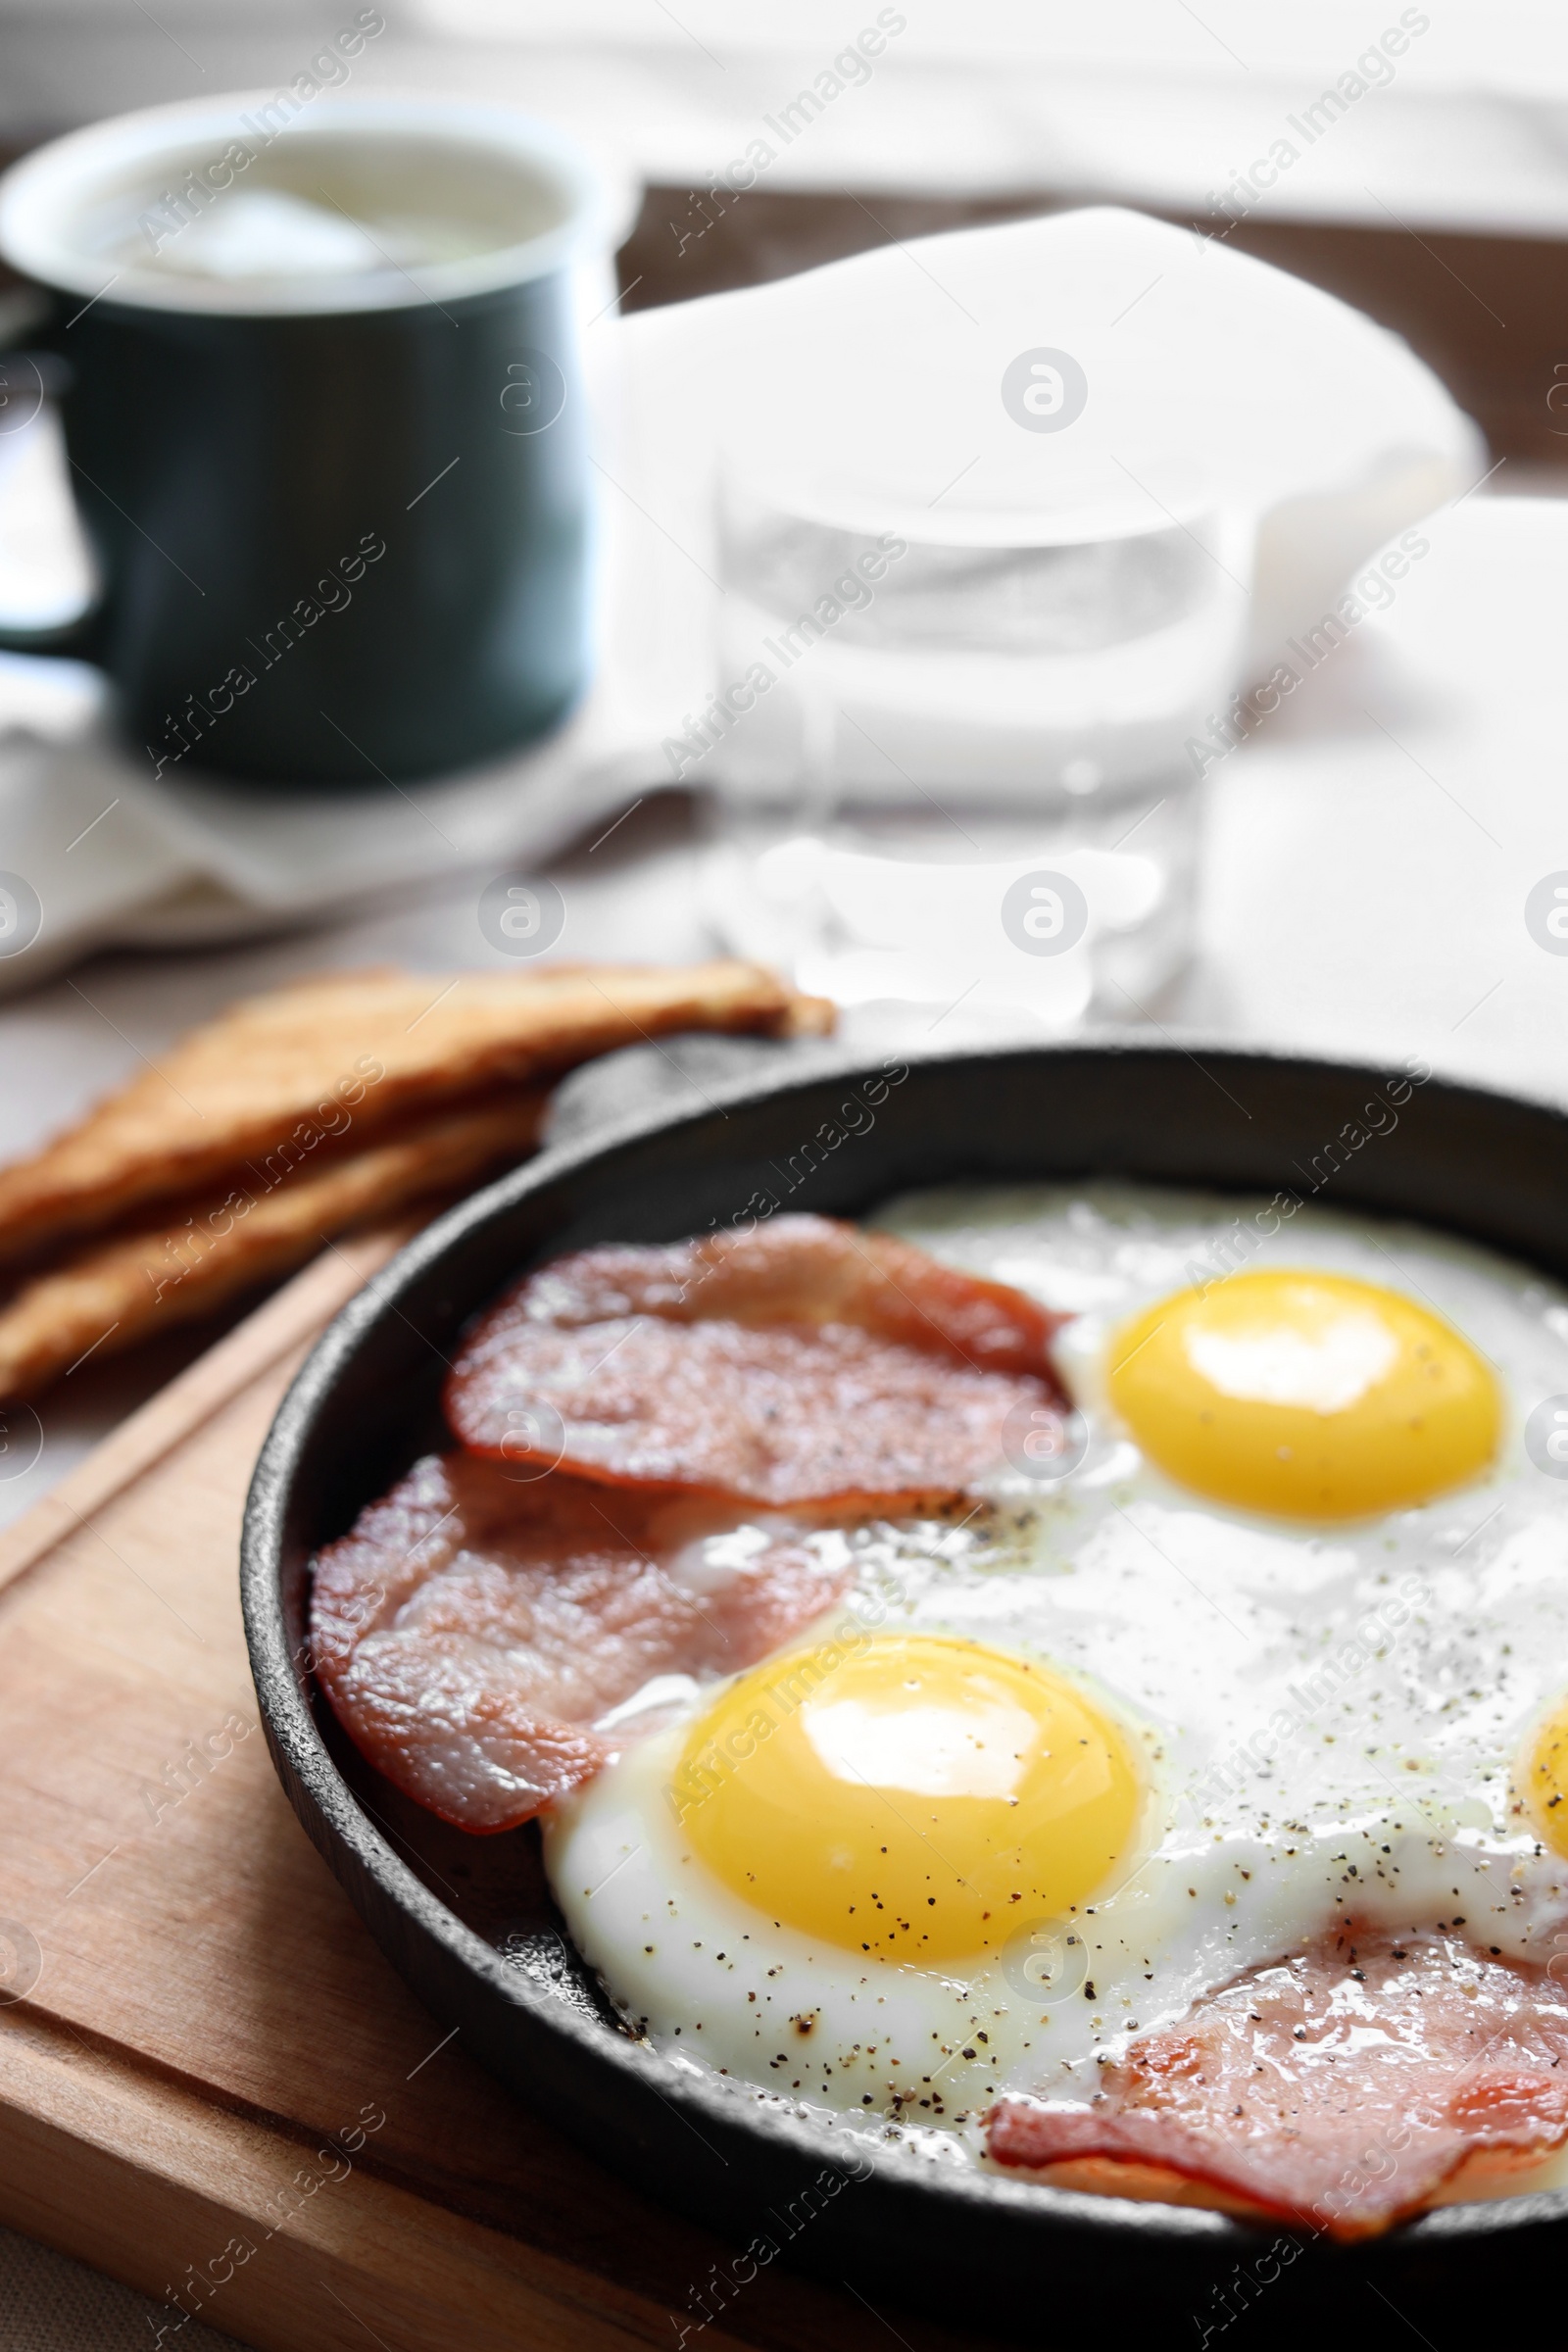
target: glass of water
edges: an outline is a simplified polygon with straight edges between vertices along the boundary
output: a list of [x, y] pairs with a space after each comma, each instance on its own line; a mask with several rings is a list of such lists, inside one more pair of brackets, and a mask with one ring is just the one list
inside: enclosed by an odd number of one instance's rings
[[1179, 970], [1190, 950], [1200, 819], [1200, 764], [1188, 748], [1230, 698], [1248, 615], [1249, 537], [1191, 477], [1118, 485], [1100, 477], [1064, 511], [927, 509], [780, 495], [730, 466], [721, 491], [718, 691], [703, 720], [711, 838], [705, 864], [708, 915], [728, 946], [785, 967], [802, 987], [850, 1006], [924, 1005], [962, 1028], [1136, 1017]]

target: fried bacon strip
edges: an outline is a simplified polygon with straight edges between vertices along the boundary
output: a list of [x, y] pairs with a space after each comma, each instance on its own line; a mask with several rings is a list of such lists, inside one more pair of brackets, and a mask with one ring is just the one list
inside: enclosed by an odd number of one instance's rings
[[530, 1477], [465, 1454], [425, 1457], [315, 1563], [310, 1639], [317, 1675], [349, 1736], [375, 1767], [416, 1801], [471, 1833], [507, 1831], [594, 1774], [629, 1736], [593, 1727], [662, 1675], [714, 1677], [740, 1671], [787, 1642], [833, 1603], [850, 1578], [841, 1544], [826, 1567], [802, 1531], [742, 1527], [720, 1515], [550, 1474]]
[[906, 1243], [816, 1216], [783, 1216], [750, 1230], [660, 1247], [604, 1247], [562, 1258], [521, 1280], [483, 1316], [463, 1347], [446, 1392], [450, 1425], [467, 1448], [505, 1460], [554, 1459], [580, 1476], [627, 1486], [694, 1489], [777, 1507], [806, 1501], [873, 1508], [899, 1498], [959, 1494], [1001, 1461], [1007, 1416], [1062, 1401], [1047, 1346], [1059, 1319], [1015, 1290], [952, 1270]]
[[1399, 1936], [1346, 1926], [1285, 1961], [1253, 1969], [1198, 2003], [1181, 2025], [1141, 2037], [1122, 2061], [1100, 2069], [1094, 2101], [1083, 2104], [1006, 2096], [989, 2119], [988, 2150], [999, 2164], [1041, 2170], [1097, 2159], [1103, 2185], [1113, 2190], [1118, 2167], [1145, 2187], [1151, 2165], [1345, 2240], [1373, 2236], [1421, 2209], [1459, 2169], [1482, 2154], [1541, 2155], [1568, 2140], [1568, 1994], [1544, 1969], [1481, 1952], [1452, 1935]]

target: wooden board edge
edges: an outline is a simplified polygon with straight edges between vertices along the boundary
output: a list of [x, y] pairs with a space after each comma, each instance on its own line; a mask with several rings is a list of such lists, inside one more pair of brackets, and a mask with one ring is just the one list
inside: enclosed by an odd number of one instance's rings
[[[168, 2307], [165, 2344], [177, 2348], [181, 2313], [269, 2352], [363, 2352], [368, 2332], [389, 2352], [427, 2352], [432, 2344], [459, 2343], [471, 2352], [619, 2352], [670, 2342], [671, 2313], [647, 2299], [377, 2176], [334, 2144], [321, 2149], [224, 2109], [19, 2009], [0, 2014], [0, 2221], [108, 2274]], [[708, 2328], [706, 2352], [753, 2352], [721, 2328]]]
[[58, 1544], [291, 1349], [312, 1339], [420, 1226], [424, 1219], [404, 1219], [336, 1242], [132, 1414], [0, 1537], [0, 1591], [32, 1567]]

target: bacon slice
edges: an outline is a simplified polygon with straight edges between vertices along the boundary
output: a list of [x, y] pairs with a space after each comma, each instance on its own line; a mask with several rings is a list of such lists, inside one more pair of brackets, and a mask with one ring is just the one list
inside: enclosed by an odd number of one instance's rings
[[449, 1420], [467, 1448], [507, 1460], [553, 1459], [585, 1478], [646, 1487], [697, 1489], [777, 1506], [808, 1501], [853, 1506], [961, 1493], [1003, 1458], [1003, 1425], [1017, 1408], [1065, 1403], [1047, 1349], [1059, 1318], [1012, 1289], [949, 1269], [906, 1243], [815, 1216], [785, 1216], [751, 1230], [661, 1247], [604, 1247], [562, 1258], [526, 1277], [497, 1301], [467, 1338], [446, 1390]]
[[445, 1819], [474, 1833], [510, 1830], [593, 1774], [628, 1740], [592, 1727], [661, 1675], [719, 1676], [742, 1669], [781, 1645], [832, 1604], [853, 1573], [841, 1543], [829, 1567], [803, 1530], [734, 1526], [732, 1514], [719, 1538], [714, 1514], [552, 1475], [519, 1478], [495, 1464], [460, 1454], [426, 1457], [315, 1562], [310, 1649], [318, 1678], [354, 1743], [399, 1788]]
[[1086, 2104], [1004, 2097], [989, 2119], [988, 2152], [1003, 2165], [1037, 2169], [1092, 2157], [1139, 2174], [1152, 2163], [1344, 2239], [1366, 2237], [1422, 2209], [1442, 2184], [1482, 2150], [1544, 2153], [1568, 2139], [1568, 1990], [1540, 1968], [1480, 1952], [1454, 1936], [1400, 1936], [1347, 1927], [1280, 1963], [1254, 1969], [1199, 2002], [1182, 2025], [1141, 2037], [1121, 2062], [1100, 2069], [1096, 2098]]

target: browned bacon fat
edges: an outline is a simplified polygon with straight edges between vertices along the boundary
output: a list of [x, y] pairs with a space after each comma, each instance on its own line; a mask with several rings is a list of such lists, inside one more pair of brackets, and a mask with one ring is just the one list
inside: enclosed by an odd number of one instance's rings
[[555, 1459], [583, 1478], [654, 1488], [693, 1488], [760, 1503], [885, 1504], [891, 1497], [958, 1494], [1003, 1459], [1003, 1425], [1017, 1408], [1062, 1402], [1047, 1345], [1059, 1319], [1013, 1289], [956, 1272], [903, 1242], [816, 1216], [785, 1216], [747, 1231], [661, 1247], [603, 1247], [559, 1259], [517, 1283], [469, 1334], [447, 1388], [447, 1414], [466, 1447], [506, 1460]]
[[1482, 2152], [1544, 2153], [1568, 2138], [1568, 1990], [1541, 1970], [1441, 1936], [1397, 1937], [1344, 1929], [1279, 1964], [1253, 1969], [1199, 2003], [1181, 2025], [1137, 2040], [1124, 2061], [1100, 2069], [1094, 2101], [1078, 2105], [1008, 2096], [992, 2113], [989, 2151], [1003, 2165], [1038, 2168], [1102, 2158], [1105, 2185], [1113, 2187], [1115, 2169], [1158, 2167], [1347, 2240], [1375, 2234], [1422, 2207], [1462, 2165]]
[[509, 1830], [594, 1773], [629, 1737], [595, 1725], [662, 1675], [709, 1677], [737, 1672], [786, 1642], [832, 1604], [851, 1573], [843, 1542], [813, 1545], [809, 1534], [718, 1523], [687, 1501], [655, 1500], [556, 1475], [519, 1479], [499, 1464], [457, 1454], [423, 1459], [315, 1563], [311, 1642], [318, 1677], [354, 1742], [401, 1790], [451, 1822], [475, 1833]]

